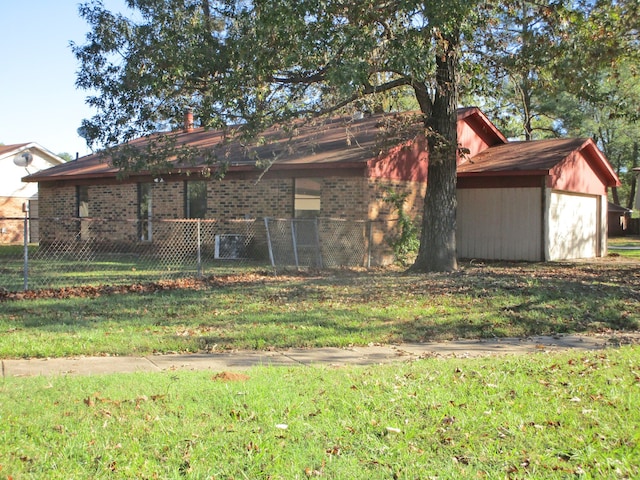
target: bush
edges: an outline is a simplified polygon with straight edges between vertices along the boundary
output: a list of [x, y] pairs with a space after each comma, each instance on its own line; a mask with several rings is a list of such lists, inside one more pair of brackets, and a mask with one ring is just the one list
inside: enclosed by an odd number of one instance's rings
[[418, 229], [412, 220], [404, 210], [404, 204], [408, 195], [408, 192], [401, 193], [388, 188], [385, 193], [384, 202], [391, 205], [392, 209], [398, 210], [398, 223], [400, 234], [390, 239], [389, 243], [393, 250], [396, 261], [404, 266], [412, 263], [418, 251], [419, 247]]

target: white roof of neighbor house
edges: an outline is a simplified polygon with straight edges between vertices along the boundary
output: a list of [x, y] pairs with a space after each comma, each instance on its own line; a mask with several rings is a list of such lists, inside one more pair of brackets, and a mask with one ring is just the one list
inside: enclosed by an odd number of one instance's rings
[[[47, 149], [34, 142], [25, 143], [6, 145], [0, 145], [0, 197], [36, 198], [37, 194], [37, 187], [32, 184], [27, 184], [21, 180], [24, 176], [36, 173], [64, 163], [64, 160]], [[30, 164], [24, 164], [24, 159], [19, 158], [26, 152], [30, 153]]]
[[35, 142], [28, 142], [30, 143], [25, 143], [6, 145], [0, 145], [0, 161], [8, 157], [12, 157], [25, 151], [31, 151], [32, 153], [36, 152], [39, 156], [49, 162], [52, 166], [64, 163], [65, 160], [42, 146]]

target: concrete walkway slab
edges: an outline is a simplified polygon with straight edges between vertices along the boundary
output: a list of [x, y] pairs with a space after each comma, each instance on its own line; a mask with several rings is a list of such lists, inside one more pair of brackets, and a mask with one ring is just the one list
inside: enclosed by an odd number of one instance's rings
[[2, 366], [3, 376], [63, 375], [94, 375], [114, 373], [156, 372], [161, 370], [144, 357], [74, 357], [72, 358], [32, 359], [2, 360]]
[[323, 348], [313, 349], [289, 349], [281, 352], [283, 355], [301, 364], [309, 366], [316, 365], [341, 366], [350, 365], [369, 365], [374, 364], [387, 363], [398, 360], [398, 355], [394, 346], [371, 346], [369, 347]]
[[183, 370], [209, 370], [213, 371], [242, 370], [258, 366], [290, 367], [297, 366], [333, 366], [386, 364], [394, 362], [411, 361], [432, 357], [453, 357], [462, 358], [495, 355], [540, 353], [567, 350], [593, 350], [628, 344], [640, 344], [640, 332], [619, 332], [610, 334], [538, 336], [523, 338], [506, 338], [463, 340], [443, 342], [407, 343], [396, 345], [381, 345], [355, 346], [344, 348], [289, 349], [274, 351], [240, 351], [213, 353], [156, 355], [145, 357], [82, 357], [47, 359], [30, 359], [2, 360], [2, 377], [42, 375], [95, 375], [115, 373], [156, 372]]
[[241, 370], [259, 366], [296, 366], [299, 364], [294, 360], [290, 359], [277, 352], [262, 352], [242, 351], [242, 352], [199, 354], [191, 354], [159, 355], [147, 357], [158, 369], [163, 371], [172, 370], [210, 370], [217, 371], [229, 369]]
[[571, 349], [582, 349], [591, 350], [604, 348], [611, 345], [610, 337], [600, 336], [567, 335], [563, 336], [537, 336], [522, 338], [469, 339], [435, 343], [405, 344], [398, 347], [411, 355], [416, 355], [420, 357], [436, 355], [462, 357], [473, 357], [493, 355], [518, 354], [540, 352], [550, 352]]

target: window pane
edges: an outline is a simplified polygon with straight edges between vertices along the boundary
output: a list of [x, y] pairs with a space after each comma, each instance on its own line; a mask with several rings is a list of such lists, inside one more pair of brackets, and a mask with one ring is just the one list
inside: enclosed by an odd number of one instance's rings
[[77, 186], [77, 216], [82, 218], [83, 217], [89, 217], [89, 199], [88, 186]]
[[320, 214], [321, 202], [321, 179], [305, 178], [295, 179], [295, 198], [294, 200], [295, 218], [304, 218], [315, 217]]
[[139, 239], [142, 241], [152, 241], [152, 227], [151, 223], [152, 211], [152, 184], [148, 183], [138, 184], [138, 207], [139, 229]]
[[207, 182], [203, 181], [191, 181], [186, 183], [185, 214], [186, 218], [205, 218], [207, 209]]

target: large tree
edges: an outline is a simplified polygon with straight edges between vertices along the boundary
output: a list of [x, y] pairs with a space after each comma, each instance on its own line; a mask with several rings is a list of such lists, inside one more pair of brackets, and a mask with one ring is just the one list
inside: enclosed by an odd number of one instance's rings
[[567, 47], [557, 65], [556, 75], [560, 82], [560, 89], [574, 102], [558, 103], [558, 110], [562, 126], [572, 134], [592, 137], [608, 157], [622, 180], [622, 188], [612, 188], [612, 200], [617, 204], [632, 208], [635, 194], [636, 179], [632, 171], [640, 163], [638, 142], [640, 137], [640, 33], [640, 3], [636, 0], [600, 0], [591, 2], [585, 0], [581, 8], [573, 13], [572, 20], [566, 27], [566, 35], [563, 42]]
[[640, 51], [637, 20], [640, 8], [637, 0], [553, 0], [546, 2], [535, 0], [503, 0], [490, 3], [486, 26], [475, 38], [473, 49], [477, 59], [477, 81], [467, 97], [481, 102], [485, 110], [508, 135], [528, 139], [566, 134], [562, 118], [568, 111], [568, 104], [577, 100], [591, 104], [596, 108], [618, 109], [613, 97], [624, 97], [626, 87], [617, 89], [621, 82], [610, 81], [621, 76], [623, 70], [628, 78], [630, 64], [637, 64]]
[[572, 0], [556, 0], [552, 2], [542, 2], [534, 0], [503, 0], [489, 3], [486, 27], [476, 35], [471, 47], [477, 62], [476, 82], [473, 90], [465, 93], [482, 104], [484, 110], [496, 123], [506, 135], [526, 140], [553, 135], [553, 118], [549, 117], [547, 103], [556, 82], [553, 76], [553, 68], [557, 60], [562, 32], [560, 26], [567, 18]]
[[[545, 2], [526, 0], [252, 0], [128, 0], [128, 15], [109, 13], [99, 0], [93, 0], [79, 9], [92, 28], [85, 44], [73, 46], [81, 65], [77, 85], [97, 93], [87, 100], [98, 110], [96, 115], [83, 123], [82, 133], [93, 146], [110, 147], [157, 130], [162, 126], [178, 128], [185, 110], [190, 107], [202, 127], [223, 129], [235, 124], [233, 132], [247, 142], [271, 124], [332, 114], [346, 108], [380, 110], [396, 91], [419, 107], [421, 125], [429, 148], [428, 188], [424, 203], [419, 253], [413, 269], [421, 271], [449, 271], [457, 268], [455, 249], [456, 207], [456, 115], [460, 73], [465, 92], [479, 92], [501, 106], [505, 104], [503, 92], [516, 92], [515, 111], [522, 112], [521, 132], [529, 139], [537, 127], [563, 127], [556, 117], [540, 123], [543, 114], [554, 111], [555, 101], [563, 88], [581, 99], [592, 90], [588, 87], [597, 68], [637, 43], [637, 26], [628, 14], [638, 9], [636, 0], [556, 0]], [[164, 168], [164, 159], [177, 148], [169, 134], [135, 155], [125, 149], [111, 157], [122, 170]], [[195, 153], [189, 150], [180, 153], [185, 159]], [[581, 54], [594, 62], [579, 60]]]
[[[130, 15], [113, 15], [97, 0], [82, 5], [79, 11], [92, 27], [85, 44], [73, 46], [81, 65], [77, 86], [98, 92], [87, 100], [99, 113], [83, 123], [82, 132], [89, 143], [106, 148], [156, 130], [162, 122], [177, 126], [185, 109], [190, 107], [202, 126], [213, 128], [241, 125], [237, 132], [249, 139], [271, 124], [334, 113], [350, 106], [366, 108], [366, 104], [380, 105], [380, 96], [399, 89], [415, 97], [429, 150], [428, 187], [424, 207], [420, 249], [414, 268], [420, 271], [450, 271], [457, 268], [455, 238], [458, 77], [461, 41], [478, 0], [404, 0], [389, 2], [382, 0], [265, 0], [243, 1], [180, 0], [129, 0]], [[163, 156], [147, 152], [141, 156], [115, 155], [115, 163], [123, 169], [152, 167], [153, 160]], [[168, 151], [169, 140], [157, 143], [157, 151]]]
[[469, 97], [481, 103], [484, 109], [508, 136], [528, 139], [567, 135], [592, 137], [610, 160], [623, 181], [622, 189], [612, 188], [612, 198], [615, 203], [629, 206], [633, 201], [635, 182], [631, 169], [638, 165], [638, 151], [640, 88], [638, 65], [640, 50], [638, 15], [640, 7], [637, 0], [554, 0], [550, 2], [531, 0], [503, 0], [493, 4], [486, 29], [476, 36], [473, 46], [478, 59], [477, 78], [482, 78], [469, 93]]

